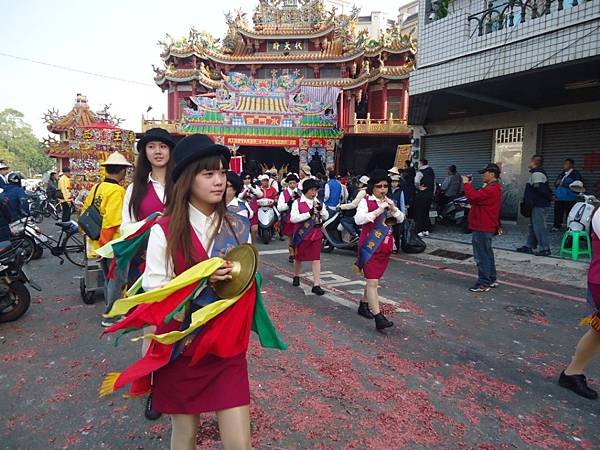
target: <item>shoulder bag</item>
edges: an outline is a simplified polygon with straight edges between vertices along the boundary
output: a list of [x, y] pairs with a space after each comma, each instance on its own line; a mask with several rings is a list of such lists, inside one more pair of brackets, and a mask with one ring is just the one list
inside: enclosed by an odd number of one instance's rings
[[101, 214], [95, 203], [96, 193], [101, 183], [98, 183], [95, 188], [90, 206], [80, 215], [78, 223], [79, 226], [88, 237], [93, 240], [98, 240], [100, 236], [101, 232], [103, 219]]

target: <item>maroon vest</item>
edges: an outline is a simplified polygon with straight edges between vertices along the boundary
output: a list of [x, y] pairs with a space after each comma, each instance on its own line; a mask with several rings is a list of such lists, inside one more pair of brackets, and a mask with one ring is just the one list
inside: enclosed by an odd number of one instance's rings
[[[359, 241], [359, 246], [362, 246], [370, 234], [372, 230], [375, 226], [375, 222], [369, 222], [362, 225], [361, 230]], [[390, 238], [392, 231], [391, 227], [384, 241], [379, 248], [377, 252], [383, 251], [389, 253], [393, 250], [393, 242]], [[379, 207], [376, 201], [369, 199], [365, 197], [366, 203], [367, 201], [368, 212], [376, 211]]]
[[[190, 229], [192, 242], [192, 260], [196, 263], [209, 259], [208, 255], [196, 233], [190, 225]], [[179, 248], [175, 256], [174, 265], [174, 271], [177, 276], [187, 270], [190, 266], [186, 265], [182, 249]], [[170, 234], [169, 227], [170, 216], [163, 216], [158, 222], [162, 229], [165, 235], [165, 238], [168, 240]]]
[[[600, 230], [594, 230], [592, 226], [592, 256], [588, 272], [588, 283], [592, 283], [600, 286], [600, 239], [597, 233], [600, 233]], [[600, 209], [594, 213], [596, 214], [600, 214]]]
[[148, 181], [146, 193], [139, 206], [138, 215], [137, 220], [143, 220], [151, 214], [157, 212], [163, 212], [165, 207], [164, 203], [162, 201], [158, 196], [155, 190], [151, 181]]
[[[321, 240], [323, 237], [322, 228], [313, 227], [311, 231], [306, 235], [303, 240], [309, 242], [307, 241], [312, 241]], [[309, 213], [311, 209], [306, 202], [304, 202], [299, 199], [295, 201], [298, 202], [298, 209], [300, 214]], [[295, 224], [294, 233], [298, 231], [304, 222], [300, 222]]]

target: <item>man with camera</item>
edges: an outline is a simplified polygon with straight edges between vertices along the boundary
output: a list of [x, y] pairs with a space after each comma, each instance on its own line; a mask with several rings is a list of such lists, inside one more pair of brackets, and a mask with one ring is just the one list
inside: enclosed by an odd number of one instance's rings
[[499, 182], [500, 172], [499, 166], [490, 162], [481, 172], [484, 184], [480, 190], [476, 190], [472, 185], [472, 177], [462, 176], [465, 194], [471, 206], [468, 218], [469, 227], [472, 231], [472, 241], [474, 256], [478, 269], [478, 281], [469, 290], [473, 292], [487, 292], [498, 285], [496, 281], [497, 277], [492, 242], [493, 236], [499, 232], [500, 224], [500, 212], [502, 199], [501, 186]]

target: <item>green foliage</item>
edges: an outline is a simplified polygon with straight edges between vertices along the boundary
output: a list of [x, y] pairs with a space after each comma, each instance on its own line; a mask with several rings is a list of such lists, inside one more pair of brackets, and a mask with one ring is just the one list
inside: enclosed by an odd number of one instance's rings
[[21, 172], [28, 176], [43, 173], [53, 168], [55, 164], [53, 160], [45, 155], [41, 145], [33, 133], [30, 125], [23, 120], [24, 115], [15, 109], [7, 108], [0, 112], [0, 158], [6, 161], [12, 170]]

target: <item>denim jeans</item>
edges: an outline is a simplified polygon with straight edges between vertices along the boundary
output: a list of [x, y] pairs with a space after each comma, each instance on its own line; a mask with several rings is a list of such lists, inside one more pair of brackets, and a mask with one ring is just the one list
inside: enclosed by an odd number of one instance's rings
[[123, 292], [127, 284], [128, 271], [127, 269], [123, 270], [116, 268], [113, 279], [108, 279], [108, 271], [109, 271], [112, 259], [103, 258], [101, 261], [101, 265], [104, 276], [104, 295], [106, 307], [105, 309], [105, 313], [109, 312], [114, 302], [123, 296]]
[[352, 217], [345, 216], [340, 219], [341, 224], [345, 230], [349, 233], [353, 235], [359, 234], [360, 231], [355, 222], [353, 217]]
[[526, 246], [532, 250], [537, 248], [538, 251], [542, 251], [549, 250], [548, 233], [545, 223], [546, 213], [547, 207], [533, 207], [530, 219], [528, 236]]
[[488, 285], [496, 281], [497, 277], [494, 255], [492, 245], [492, 240], [494, 233], [490, 232], [472, 231], [472, 241], [474, 256], [478, 269], [478, 278], [477, 285]]

